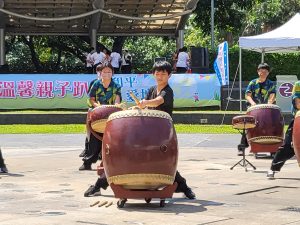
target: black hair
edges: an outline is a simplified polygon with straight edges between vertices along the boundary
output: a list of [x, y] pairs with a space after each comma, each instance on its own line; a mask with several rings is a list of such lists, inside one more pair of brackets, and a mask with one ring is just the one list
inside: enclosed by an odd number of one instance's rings
[[265, 69], [269, 71], [270, 73], [270, 66], [266, 63], [261, 63], [260, 65], [259, 63], [257, 70], [261, 69]]
[[159, 62], [155, 62], [152, 69], [153, 74], [156, 71], [165, 71], [169, 74], [171, 74], [172, 68], [171, 64], [169, 62], [165, 61], [157, 61]]
[[185, 52], [187, 51], [187, 47], [183, 46], [185, 47], [182, 47], [182, 51]]
[[107, 67], [111, 69], [113, 74], [114, 72], [113, 66], [109, 63], [102, 63], [104, 64], [100, 64], [96, 67], [96, 71], [99, 72], [101, 72], [103, 69]]

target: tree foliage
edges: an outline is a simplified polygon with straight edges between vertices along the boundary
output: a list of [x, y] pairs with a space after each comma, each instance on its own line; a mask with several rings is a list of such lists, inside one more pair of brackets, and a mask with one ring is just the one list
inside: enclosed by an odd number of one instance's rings
[[[88, 37], [65, 36], [8, 36], [5, 38], [7, 59], [11, 72], [18, 73], [80, 73], [85, 72], [85, 55], [89, 50], [89, 41]], [[273, 29], [283, 24], [300, 10], [300, 0], [242, 0], [238, 1], [230, 0], [214, 0], [215, 11], [214, 15], [215, 25], [214, 29], [215, 39], [215, 46], [227, 39], [231, 48], [235, 47], [240, 36], [259, 34]], [[102, 37], [97, 40], [110, 50], [115, 50], [121, 52], [125, 47], [133, 54], [133, 64], [134, 72], [150, 72], [155, 57], [166, 57], [170, 62], [172, 54], [176, 51], [175, 40], [171, 38], [161, 37], [125, 37]], [[211, 0], [200, 0], [194, 14], [187, 23], [185, 33], [185, 46], [199, 46], [206, 47], [210, 46], [211, 38]], [[213, 60], [215, 53], [215, 49], [211, 51], [210, 58]], [[257, 55], [249, 58], [256, 62]], [[284, 58], [289, 62], [293, 61]], [[290, 57], [295, 59], [295, 55]], [[235, 54], [231, 55], [234, 59]]]
[[[220, 34], [215, 38], [224, 39], [232, 43], [237, 38], [243, 28], [247, 13], [247, 10], [250, 10], [254, 3], [254, 0], [242, 0], [238, 1], [232, 0], [214, 0], [214, 25], [215, 23], [214, 29]], [[203, 0], [199, 1], [195, 13], [196, 15], [194, 20], [194, 24], [200, 27], [204, 35], [211, 35], [211, 0]]]
[[245, 34], [251, 35], [252, 34], [259, 34], [263, 32], [266, 32], [278, 27], [286, 22], [298, 12], [300, 11], [300, 0], [270, 0], [266, 1], [260, 0], [256, 0], [251, 10], [249, 10], [246, 17], [246, 21], [245, 26], [246, 24]]

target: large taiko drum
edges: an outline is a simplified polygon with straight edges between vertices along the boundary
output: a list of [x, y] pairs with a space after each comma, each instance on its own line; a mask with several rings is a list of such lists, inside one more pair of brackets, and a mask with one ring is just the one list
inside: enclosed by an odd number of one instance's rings
[[295, 117], [293, 129], [293, 143], [295, 154], [297, 158], [299, 167], [300, 165], [300, 111], [298, 112], [297, 113]]
[[115, 112], [122, 111], [122, 108], [117, 105], [102, 105], [100, 106], [95, 108], [91, 111], [89, 112], [88, 119], [90, 121], [91, 127], [93, 130], [99, 133], [104, 133], [104, 132], [106, 125], [107, 120], [110, 115]]
[[284, 138], [284, 120], [280, 109], [277, 105], [269, 104], [260, 104], [253, 106], [249, 107], [247, 111], [247, 115], [253, 116], [256, 120], [256, 127], [252, 129], [248, 129], [247, 136], [248, 142], [262, 145], [266, 145], [281, 144]]
[[178, 155], [178, 144], [176, 134], [171, 117], [167, 113], [156, 110], [143, 110], [135, 109], [133, 110], [127, 110], [120, 112], [113, 113], [109, 118], [107, 122], [105, 132], [104, 132], [102, 153], [104, 168], [109, 184], [119, 185], [126, 189], [156, 190], [173, 184], [177, 167]]

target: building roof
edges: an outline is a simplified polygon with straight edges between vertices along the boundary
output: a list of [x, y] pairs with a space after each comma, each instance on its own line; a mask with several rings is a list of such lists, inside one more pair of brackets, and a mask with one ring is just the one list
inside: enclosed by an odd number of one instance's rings
[[[181, 15], [174, 18], [155, 19], [150, 21], [144, 20], [135, 20], [130, 17], [148, 18], [170, 16], [190, 10], [196, 6], [198, 0], [104, 0], [0, 0], [0, 9], [2, 1], [2, 9], [7, 12], [0, 12], [0, 20], [4, 20], [5, 29], [7, 34], [42, 35], [89, 35], [91, 28], [95, 28], [98, 35], [109, 36], [120, 36], [147, 35], [170, 36], [176, 36], [179, 29], [183, 29], [189, 14]], [[44, 21], [38, 20], [38, 18], [45, 18], [54, 20], [58, 18], [66, 18], [71, 16], [78, 18], [74, 19], [68, 19], [61, 21]], [[101, 9], [102, 11], [85, 16], [79, 18], [80, 15]], [[24, 16], [37, 18], [36, 20], [19, 17], [10, 13], [20, 14]], [[129, 17], [126, 19], [109, 15], [113, 13]]]

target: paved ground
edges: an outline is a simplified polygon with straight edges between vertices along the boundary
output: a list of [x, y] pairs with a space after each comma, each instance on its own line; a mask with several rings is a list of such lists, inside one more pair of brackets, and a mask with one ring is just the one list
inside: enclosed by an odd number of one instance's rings
[[[240, 166], [230, 170], [231, 166], [240, 159], [236, 154], [236, 146], [240, 138], [240, 135], [187, 135], [179, 134], [180, 153], [178, 169], [186, 179], [197, 195], [197, 200], [190, 200], [183, 198], [181, 194], [174, 194], [173, 198], [168, 200], [165, 208], [160, 208], [158, 200], [152, 202], [148, 204], [141, 200], [128, 200], [124, 208], [118, 209], [116, 205], [117, 200], [110, 189], [102, 192], [103, 196], [84, 198], [83, 193], [96, 179], [95, 171], [77, 171], [82, 162], [78, 156], [83, 146], [84, 135], [0, 135], [0, 144], [10, 173], [6, 175], [0, 175], [0, 224], [13, 225], [42, 225], [46, 224], [83, 225], [147, 225], [162, 224], [166, 225], [193, 224], [223, 224], [227, 225], [242, 224], [290, 224], [295, 225], [300, 223], [300, 170], [295, 159], [289, 160], [274, 180], [266, 180], [266, 172], [270, 165], [271, 159], [264, 157], [255, 160], [253, 156], [246, 156], [257, 168], [256, 172], [251, 170], [247, 172]], [[96, 201], [112, 201], [113, 205], [109, 207], [89, 207]]]

